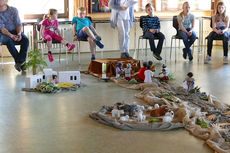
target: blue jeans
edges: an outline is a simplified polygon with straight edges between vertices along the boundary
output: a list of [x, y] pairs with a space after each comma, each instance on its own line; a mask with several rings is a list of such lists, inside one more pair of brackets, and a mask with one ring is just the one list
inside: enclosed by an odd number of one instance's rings
[[[0, 42], [4, 45], [6, 45], [9, 51], [13, 57], [15, 61], [15, 63], [22, 63], [26, 61], [27, 52], [29, 44], [29, 40], [28, 39], [24, 34], [25, 33], [21, 33], [22, 38], [21, 41], [15, 41], [11, 38], [1, 33], [0, 34]], [[20, 50], [19, 53], [15, 46], [16, 45], [20, 45]], [[8, 31], [11, 33], [16, 35], [17, 34], [16, 31]]]
[[209, 34], [208, 39], [207, 53], [210, 57], [211, 55], [213, 44], [213, 40], [216, 39], [220, 39], [224, 42], [223, 43], [224, 56], [228, 56], [228, 52], [229, 40], [229, 32], [225, 32], [224, 34], [220, 35], [213, 31]]
[[[163, 43], [165, 38], [164, 34], [160, 32], [154, 34], [148, 31], [144, 33], [144, 37], [148, 38], [149, 40], [150, 47], [152, 52], [156, 53], [160, 55], [162, 50]], [[159, 39], [157, 46], [156, 48], [154, 40], [155, 37], [158, 37]]]
[[[192, 33], [192, 34], [193, 35], [189, 36], [184, 32], [180, 30], [179, 29], [178, 34], [181, 38], [182, 37], [184, 45], [185, 45], [185, 48], [187, 53], [191, 53], [190, 47], [192, 46], [196, 39], [196, 34], [193, 30]], [[190, 29], [185, 29], [188, 31], [190, 31]]]

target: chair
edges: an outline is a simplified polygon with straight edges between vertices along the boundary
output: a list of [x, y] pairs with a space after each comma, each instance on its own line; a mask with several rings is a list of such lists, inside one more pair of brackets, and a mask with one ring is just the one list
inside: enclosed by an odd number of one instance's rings
[[[177, 35], [173, 35], [171, 38], [170, 54], [170, 59], [171, 61], [171, 56], [172, 50], [173, 38], [175, 41], [175, 63], [176, 61], [176, 41], [178, 38], [179, 42], [179, 48], [180, 46], [180, 40], [184, 40], [183, 39], [182, 37], [178, 35], [179, 25], [178, 21], [177, 20], [177, 16], [173, 16], [173, 27], [175, 28], [177, 33], [175, 34]], [[194, 49], [194, 43], [193, 45], [193, 51]], [[198, 37], [195, 38], [198, 39]]]
[[[140, 37], [139, 35], [138, 42], [137, 57], [138, 60], [139, 58], [140, 44], [140, 40], [142, 40], [142, 51], [143, 49], [143, 43], [144, 45], [143, 40], [146, 40], [145, 52], [145, 56], [147, 56], [147, 47], [148, 41], [149, 39], [145, 37], [143, 36], [145, 35], [141, 35]], [[140, 27], [143, 28], [143, 19], [147, 16], [141, 16], [140, 19]], [[154, 38], [155, 40], [159, 40], [159, 37], [155, 36]]]
[[[207, 45], [206, 40], [208, 40], [209, 35], [205, 37], [204, 51], [204, 59], [205, 61], [205, 57], [206, 45]], [[212, 18], [211, 16], [210, 24], [210, 28], [214, 28], [212, 26]], [[219, 37], [218, 37], [213, 40], [223, 40]], [[229, 27], [230, 29], [230, 25], [229, 23]]]

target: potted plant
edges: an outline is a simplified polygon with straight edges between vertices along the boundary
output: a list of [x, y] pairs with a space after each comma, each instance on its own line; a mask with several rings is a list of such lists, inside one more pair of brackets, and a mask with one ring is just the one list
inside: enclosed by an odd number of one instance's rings
[[28, 54], [29, 61], [27, 62], [25, 67], [28, 68], [32, 67], [32, 71], [34, 76], [37, 72], [37, 69], [40, 69], [40, 71], [43, 71], [43, 68], [47, 66], [48, 66], [45, 60], [42, 58], [42, 54], [41, 54], [40, 50], [33, 50], [35, 51], [30, 51]]

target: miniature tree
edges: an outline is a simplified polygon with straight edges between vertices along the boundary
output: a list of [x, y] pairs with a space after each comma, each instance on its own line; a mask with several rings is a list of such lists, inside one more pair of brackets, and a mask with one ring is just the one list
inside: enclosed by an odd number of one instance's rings
[[43, 68], [47, 66], [48, 66], [46, 62], [42, 57], [42, 55], [40, 51], [38, 50], [33, 50], [35, 51], [30, 51], [28, 54], [29, 61], [26, 64], [26, 68], [28, 68], [32, 67], [32, 71], [34, 76], [37, 72], [37, 69], [40, 69], [40, 71], [43, 71]]

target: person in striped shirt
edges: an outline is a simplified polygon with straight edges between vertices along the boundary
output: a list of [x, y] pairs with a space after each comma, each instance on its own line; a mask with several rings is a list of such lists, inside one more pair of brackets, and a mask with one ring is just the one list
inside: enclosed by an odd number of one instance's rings
[[[142, 18], [142, 25], [143, 33], [144, 37], [148, 38], [149, 40], [151, 51], [153, 52], [153, 56], [158, 60], [162, 60], [162, 57], [160, 56], [162, 49], [163, 44], [165, 37], [163, 33], [161, 32], [160, 31], [160, 19], [156, 16], [154, 16], [154, 9], [151, 3], [148, 3], [145, 7], [146, 12], [148, 15]], [[160, 39], [159, 40], [157, 46], [156, 48], [154, 40], [156, 37]]]

